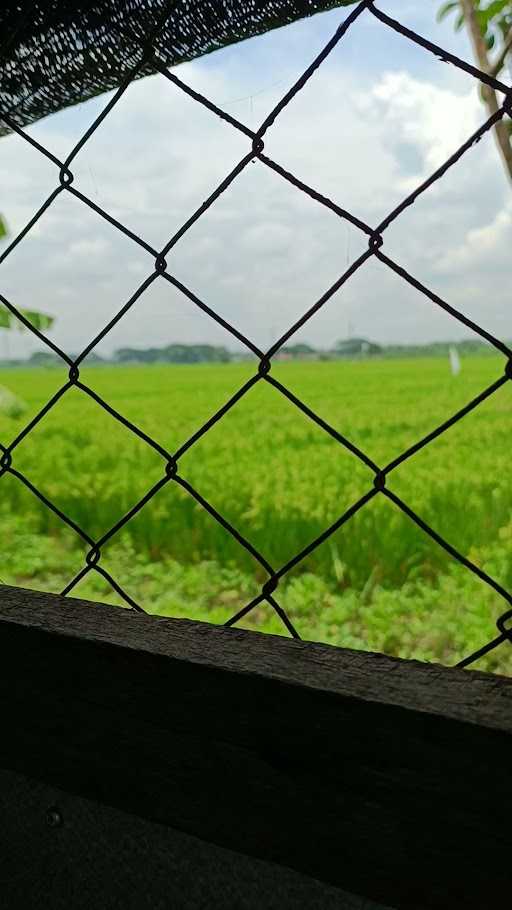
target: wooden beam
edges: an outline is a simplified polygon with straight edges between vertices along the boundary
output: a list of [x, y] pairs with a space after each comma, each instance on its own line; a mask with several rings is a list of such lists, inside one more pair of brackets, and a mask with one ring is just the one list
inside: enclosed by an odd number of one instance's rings
[[281, 866], [219, 847], [174, 829], [68, 793], [13, 772], [0, 770], [0, 816], [1, 820], [0, 881], [2, 910], [199, 910], [338, 910], [392, 910]]
[[451, 669], [187, 621], [142, 616], [120, 609], [0, 586], [0, 656], [2, 672], [0, 767], [28, 776], [71, 793], [198, 837], [210, 843], [292, 868], [305, 875], [398, 908], [500, 908], [512, 893], [512, 799], [509, 782], [512, 753], [512, 680], [475, 672]]

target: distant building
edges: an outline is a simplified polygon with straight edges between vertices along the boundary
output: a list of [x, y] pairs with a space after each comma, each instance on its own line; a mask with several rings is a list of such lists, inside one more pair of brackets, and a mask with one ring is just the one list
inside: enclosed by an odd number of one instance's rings
[[318, 352], [311, 346], [305, 343], [295, 343], [297, 344], [283, 346], [275, 355], [273, 359], [282, 361], [293, 360], [314, 360], [318, 359]]
[[350, 338], [337, 341], [331, 353], [335, 356], [342, 357], [374, 355], [382, 353], [382, 347], [375, 343], [369, 341], [363, 338]]

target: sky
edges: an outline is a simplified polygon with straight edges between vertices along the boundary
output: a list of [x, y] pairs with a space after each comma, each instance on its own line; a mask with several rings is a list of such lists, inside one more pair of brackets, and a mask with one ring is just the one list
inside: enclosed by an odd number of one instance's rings
[[[475, 82], [364, 13], [303, 90], [281, 114], [265, 138], [265, 152], [286, 169], [370, 225], [375, 225], [443, 162], [486, 119]], [[262, 349], [270, 346], [334, 283], [368, 244], [364, 234], [293, 187], [260, 162], [253, 162], [168, 255], [168, 272]], [[72, 163], [76, 187], [159, 250], [248, 151], [250, 141], [159, 75], [135, 82]], [[512, 196], [491, 135], [486, 137], [386, 231], [384, 251], [451, 305], [502, 339], [511, 339], [510, 298]], [[40, 310], [56, 317], [49, 336], [68, 353], [78, 353], [96, 336], [154, 269], [152, 256], [67, 192], [61, 194], [31, 233], [0, 267], [0, 291], [16, 306]], [[348, 12], [342, 8], [307, 19], [176, 68], [176, 75], [254, 130], [329, 39]], [[472, 333], [372, 258], [292, 339], [328, 349], [339, 338], [362, 336], [379, 343], [416, 343], [472, 337]], [[158, 278], [96, 350], [105, 356], [122, 347], [159, 346], [176, 342], [217, 344], [239, 350], [239, 343], [166, 281]], [[14, 237], [58, 183], [57, 168], [16, 135], [0, 139], [0, 208]], [[452, 22], [435, 22], [436, 0], [380, 0], [380, 8], [468, 61], [473, 59], [466, 35], [453, 33]], [[110, 98], [106, 95], [42, 120], [27, 132], [63, 159]], [[29, 334], [0, 331], [0, 356], [22, 357], [42, 348]]]

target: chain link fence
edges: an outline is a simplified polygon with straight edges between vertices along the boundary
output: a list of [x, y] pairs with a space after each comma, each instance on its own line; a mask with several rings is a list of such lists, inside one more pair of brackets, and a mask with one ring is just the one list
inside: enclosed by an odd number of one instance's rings
[[[461, 565], [481, 579], [501, 597], [507, 607], [497, 621], [497, 636], [460, 662], [465, 667], [512, 638], [512, 594], [444, 538], [394, 492], [391, 485], [393, 470], [473, 411], [512, 379], [512, 351], [508, 345], [452, 307], [384, 252], [385, 231], [417, 199], [445, 175], [502, 118], [512, 116], [512, 88], [432, 43], [383, 12], [370, 0], [362, 0], [343, 21], [327, 44], [256, 130], [252, 130], [193, 89], [168, 68], [154, 46], [167, 18], [163, 15], [146, 40], [140, 60], [63, 162], [17, 125], [13, 111], [0, 111], [5, 127], [22, 137], [55, 165], [58, 182], [53, 192], [0, 256], [0, 264], [7, 259], [62, 192], [71, 194], [141, 247], [148, 255], [148, 275], [132, 296], [77, 357], [71, 358], [32, 324], [1, 292], [0, 301], [22, 324], [69, 366], [68, 380], [9, 444], [0, 443], [0, 477], [10, 475], [23, 485], [89, 546], [84, 566], [61, 593], [67, 596], [88, 573], [98, 572], [134, 611], [145, 611], [101, 564], [102, 548], [168, 484], [177, 484], [214, 518], [261, 566], [268, 577], [259, 594], [226, 621], [232, 626], [262, 602], [269, 603], [293, 638], [300, 637], [291, 619], [279, 603], [276, 595], [280, 580], [377, 496], [384, 496]], [[283, 111], [345, 37], [354, 22], [362, 16], [372, 16], [382, 24], [481, 83], [494, 89], [502, 100], [501, 106], [451, 157], [376, 226], [369, 225], [280, 166], [265, 153], [265, 137]], [[381, 466], [272, 376], [272, 358], [373, 256], [430, 301], [492, 345], [504, 358], [504, 373], [468, 404], [390, 462]], [[336, 281], [268, 350], [263, 350], [212, 309], [189, 288], [172, 276], [166, 258], [176, 244], [253, 161], [259, 162], [320, 205], [325, 207], [366, 235], [369, 246]], [[257, 383], [267, 383], [374, 473], [373, 486], [320, 535], [285, 564], [276, 568], [179, 473], [180, 458]], [[244, 135], [249, 142], [246, 155], [159, 251], [90, 199], [75, 186], [72, 166], [76, 157], [131, 84], [148, 64], [173, 86]], [[165, 280], [187, 298], [190, 304], [220, 325], [258, 358], [256, 373], [176, 451], [171, 452], [111, 406], [81, 379], [80, 365], [131, 308], [137, 305], [151, 284]], [[162, 457], [162, 476], [133, 508], [97, 540], [92, 538], [16, 468], [16, 448], [46, 416], [62, 397], [75, 387]]]

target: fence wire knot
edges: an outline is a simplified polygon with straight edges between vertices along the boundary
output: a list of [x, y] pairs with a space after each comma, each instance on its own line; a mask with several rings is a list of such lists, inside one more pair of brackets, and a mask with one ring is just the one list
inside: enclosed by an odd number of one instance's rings
[[[381, 11], [372, 0], [362, 0], [340, 23], [331, 39], [268, 115], [258, 130], [253, 130], [187, 84], [165, 65], [156, 42], [166, 21], [164, 16], [141, 42], [142, 54], [127, 77], [63, 162], [23, 129], [23, 110], [0, 110], [0, 120], [58, 168], [58, 185], [0, 257], [1, 265], [65, 190], [152, 256], [152, 269], [128, 301], [77, 357], [72, 358], [38, 329], [0, 292], [0, 303], [69, 367], [68, 380], [8, 446], [0, 444], [0, 478], [8, 472], [88, 545], [84, 566], [62, 593], [68, 595], [90, 570], [100, 574], [134, 611], [144, 611], [105, 569], [99, 566], [102, 548], [172, 479], [220, 524], [269, 576], [260, 593], [226, 622], [233, 626], [265, 599], [293, 637], [300, 637], [284, 609], [272, 598], [280, 581], [381, 492], [455, 560], [484, 582], [510, 605], [512, 596], [493, 578], [469, 560], [392, 491], [387, 482], [394, 469], [453, 426], [512, 379], [512, 350], [502, 341], [457, 310], [382, 251], [385, 231], [405, 210], [438, 181], [506, 114], [512, 117], [512, 88], [441, 48]], [[263, 154], [264, 136], [362, 15], [367, 15], [439, 59], [451, 65], [504, 96], [503, 105], [426, 180], [395, 207], [375, 230], [355, 215]], [[437, 307], [488, 342], [506, 358], [504, 375], [444, 422], [397, 457], [383, 470], [364, 452], [272, 376], [271, 359], [373, 256]], [[353, 261], [337, 281], [265, 352], [167, 271], [166, 254], [212, 206], [251, 162], [274, 172], [290, 185], [366, 235], [369, 250]], [[374, 472], [373, 486], [322, 533], [275, 572], [263, 555], [178, 472], [178, 459], [207, 432], [262, 378], [340, 445]], [[77, 187], [69, 166], [143, 69], [151, 66], [173, 86], [251, 141], [251, 149], [159, 252]], [[195, 307], [255, 355], [258, 361], [254, 375], [173, 454], [118, 411], [80, 379], [79, 365], [141, 298], [154, 279], [166, 281]], [[21, 472], [12, 468], [12, 451], [37, 426], [70, 388], [77, 385], [83, 393], [165, 460], [165, 474], [97, 543]], [[465, 667], [507, 640], [512, 643], [512, 629], [505, 625], [512, 617], [511, 608], [496, 621], [500, 635], [459, 663]]]
[[62, 167], [59, 173], [59, 180], [62, 187], [68, 187], [72, 184], [74, 180], [74, 176], [70, 170], [66, 167]]
[[265, 582], [262, 587], [261, 591], [262, 595], [266, 598], [273, 594], [277, 588], [279, 583], [279, 578], [274, 575]]
[[503, 635], [512, 643], [512, 626], [508, 627], [504, 624], [511, 620], [512, 620], [512, 609], [502, 615], [497, 621], [497, 626], [499, 631]]
[[383, 471], [379, 471], [375, 476], [373, 481], [375, 489], [382, 492], [386, 486], [386, 473]]
[[2, 452], [0, 459], [0, 476], [2, 475], [10, 469], [12, 465], [12, 456], [10, 451], [5, 449], [1, 446]]
[[170, 457], [166, 463], [165, 472], [167, 479], [173, 479], [177, 476], [178, 470], [178, 464], [175, 458]]
[[160, 274], [165, 274], [167, 267], [167, 263], [165, 257], [160, 253], [155, 260], [155, 271]]
[[267, 376], [271, 369], [271, 361], [269, 357], [263, 356], [260, 361], [258, 368], [258, 372], [261, 377]]
[[95, 567], [98, 563], [101, 557], [101, 552], [98, 546], [94, 546], [86, 555], [85, 559], [88, 567], [91, 568]]
[[383, 245], [384, 241], [382, 234], [377, 231], [370, 235], [368, 244], [370, 249], [373, 251], [380, 249]]

